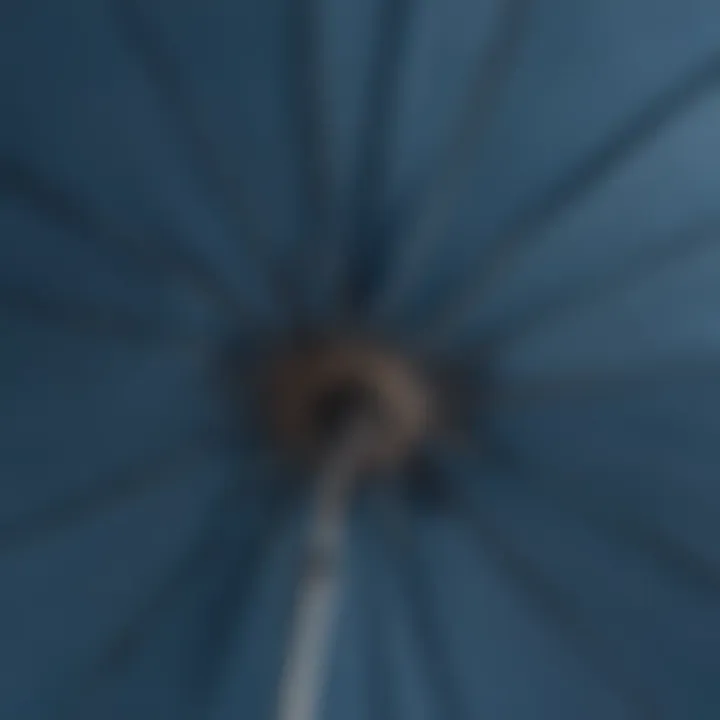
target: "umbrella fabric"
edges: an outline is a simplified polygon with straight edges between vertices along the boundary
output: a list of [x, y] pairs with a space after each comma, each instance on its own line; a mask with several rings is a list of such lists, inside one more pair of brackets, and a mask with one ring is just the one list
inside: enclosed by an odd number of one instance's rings
[[0, 11], [0, 717], [14, 720], [62, 718], [272, 718], [286, 638], [306, 507], [298, 469], [284, 461], [257, 421], [251, 378], [279, 344], [299, 330], [364, 329], [452, 371], [469, 412], [465, 443], [430, 446], [393, 491], [363, 498], [352, 515], [345, 588], [323, 711], [327, 719], [712, 720], [720, 716], [720, 313], [720, 5], [714, 0], [269, 0], [6, 2]]

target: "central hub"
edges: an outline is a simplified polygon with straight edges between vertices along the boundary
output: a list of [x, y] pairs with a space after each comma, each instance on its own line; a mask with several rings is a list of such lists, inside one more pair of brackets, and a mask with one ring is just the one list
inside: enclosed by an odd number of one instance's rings
[[292, 350], [281, 356], [270, 372], [270, 415], [274, 428], [284, 447], [311, 460], [322, 455], [357, 421], [369, 422], [375, 431], [364, 462], [367, 467], [377, 469], [401, 464], [423, 440], [431, 430], [435, 415], [435, 402], [428, 383], [419, 368], [399, 354], [385, 348], [357, 340], [339, 340], [323, 342]]

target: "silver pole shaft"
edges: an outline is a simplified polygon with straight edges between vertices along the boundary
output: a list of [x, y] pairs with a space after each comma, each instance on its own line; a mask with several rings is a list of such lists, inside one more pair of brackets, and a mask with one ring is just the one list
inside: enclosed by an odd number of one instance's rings
[[370, 440], [370, 428], [363, 424], [359, 424], [351, 429], [333, 452], [319, 475], [315, 509], [308, 540], [307, 555], [300, 579], [289, 643], [279, 689], [279, 700], [277, 720], [317, 720], [320, 716], [332, 647], [332, 636], [340, 599], [344, 537], [348, 510], [359, 472], [359, 465]]

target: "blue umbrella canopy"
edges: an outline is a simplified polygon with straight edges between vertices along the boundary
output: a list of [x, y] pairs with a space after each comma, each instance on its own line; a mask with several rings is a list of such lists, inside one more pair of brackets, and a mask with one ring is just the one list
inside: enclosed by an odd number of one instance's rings
[[459, 432], [434, 433], [401, 468], [359, 493], [349, 512], [343, 583], [320, 715], [329, 719], [713, 719], [720, 716], [720, 390], [719, 375], [720, 6], [713, 0], [343, 0], [9, 2], [0, 9], [0, 424], [0, 715], [4, 718], [274, 718], [277, 710], [310, 507], [309, 466], [292, 462], [259, 416], [259, 372], [299, 338], [360, 334], [396, 348], [461, 401]]

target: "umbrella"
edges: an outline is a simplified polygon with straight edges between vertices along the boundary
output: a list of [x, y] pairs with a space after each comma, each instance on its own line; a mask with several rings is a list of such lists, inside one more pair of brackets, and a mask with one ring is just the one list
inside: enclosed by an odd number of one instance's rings
[[541, 720], [545, 718], [710, 720], [720, 716], [720, 489], [719, 356], [720, 6], [713, 0], [270, 0], [7, 2], [0, 8], [0, 368], [0, 714], [4, 718], [344, 718]]

